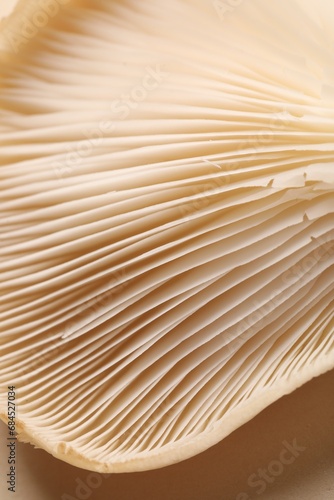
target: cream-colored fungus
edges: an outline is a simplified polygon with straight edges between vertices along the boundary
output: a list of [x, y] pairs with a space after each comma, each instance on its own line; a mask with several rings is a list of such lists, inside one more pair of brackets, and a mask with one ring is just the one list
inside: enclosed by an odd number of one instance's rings
[[[156, 468], [183, 460], [215, 444], [275, 400], [334, 365], [334, 9], [331, 1], [266, 0], [211, 2], [205, 0], [97, 1], [27, 2], [1, 23], [0, 112], [0, 220], [1, 344], [0, 352], [1, 418], [7, 420], [7, 385], [16, 386], [19, 439], [31, 442], [67, 462], [95, 471], [118, 472]], [[58, 5], [56, 15], [44, 5]]]

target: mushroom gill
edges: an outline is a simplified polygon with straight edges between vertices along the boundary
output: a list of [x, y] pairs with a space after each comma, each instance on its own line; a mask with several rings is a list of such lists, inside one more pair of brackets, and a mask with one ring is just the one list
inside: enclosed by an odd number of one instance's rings
[[157, 468], [188, 458], [218, 442], [278, 398], [334, 366], [334, 52], [334, 10], [330, 0], [267, 0], [237, 1], [175, 0], [53, 1], [19, 3], [13, 15], [2, 22], [0, 84], [0, 215], [1, 344], [0, 348], [1, 418], [7, 420], [7, 386], [17, 387], [18, 438], [33, 443], [68, 463], [99, 472], [122, 472]]

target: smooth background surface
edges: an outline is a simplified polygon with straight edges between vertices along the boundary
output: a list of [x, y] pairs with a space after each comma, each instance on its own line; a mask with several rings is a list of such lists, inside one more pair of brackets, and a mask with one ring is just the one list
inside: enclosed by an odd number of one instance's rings
[[[75, 468], [56, 459], [46, 453], [27, 444], [18, 444], [17, 492], [13, 494], [6, 491], [5, 476], [8, 467], [6, 463], [7, 450], [5, 441], [7, 428], [1, 423], [0, 456], [1, 460], [0, 500], [74, 500], [228, 500], [330, 500], [334, 500], [334, 370], [309, 383], [273, 404], [251, 421], [236, 431], [219, 444], [194, 458], [166, 468], [148, 472], [114, 475], [104, 478], [97, 474]], [[293, 440], [304, 449], [292, 464], [284, 465], [284, 470], [269, 483], [262, 494], [258, 494], [259, 486], [255, 487], [248, 484], [248, 478], [253, 474], [259, 475], [258, 468], [267, 469], [278, 458], [284, 446], [283, 441], [293, 444]], [[94, 486], [101, 483], [97, 488], [76, 489], [80, 478], [86, 486], [91, 481]]]

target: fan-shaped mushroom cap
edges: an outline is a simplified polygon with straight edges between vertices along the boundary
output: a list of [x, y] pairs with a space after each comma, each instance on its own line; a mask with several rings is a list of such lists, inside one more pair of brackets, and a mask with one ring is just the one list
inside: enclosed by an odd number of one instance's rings
[[25, 37], [12, 16], [2, 30], [3, 62], [0, 69], [1, 239], [0, 255], [1, 309], [1, 419], [7, 419], [6, 387], [15, 385], [17, 392], [19, 438], [36, 444], [64, 461], [92, 470], [112, 472], [157, 468], [190, 457], [216, 443], [276, 399], [334, 366], [333, 306], [334, 292], [334, 178], [333, 161], [334, 99], [333, 44], [334, 10], [330, 1], [267, 0], [212, 2], [201, 0], [72, 2], [65, 7], [57, 0], [58, 12], [53, 16], [43, 7], [24, 19], [36, 29], [33, 37]]

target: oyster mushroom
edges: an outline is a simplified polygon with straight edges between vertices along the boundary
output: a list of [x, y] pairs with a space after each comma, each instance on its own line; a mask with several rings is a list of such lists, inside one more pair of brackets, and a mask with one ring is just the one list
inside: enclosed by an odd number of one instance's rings
[[[33, 20], [47, 11], [34, 1], [22, 18], [19, 8], [3, 25], [0, 78], [1, 224], [0, 270], [1, 292], [1, 419], [7, 420], [7, 387], [16, 386], [19, 411], [17, 421], [18, 438], [33, 443], [69, 463], [98, 472], [122, 472], [157, 468], [188, 458], [218, 442], [278, 398], [334, 366], [333, 308], [334, 286], [333, 61], [333, 10], [329, 2], [298, 1], [207, 2], [203, 0], [160, 2], [91, 2], [87, 0], [62, 6], [39, 27]], [[22, 21], [36, 28], [34, 35], [22, 41]]]

